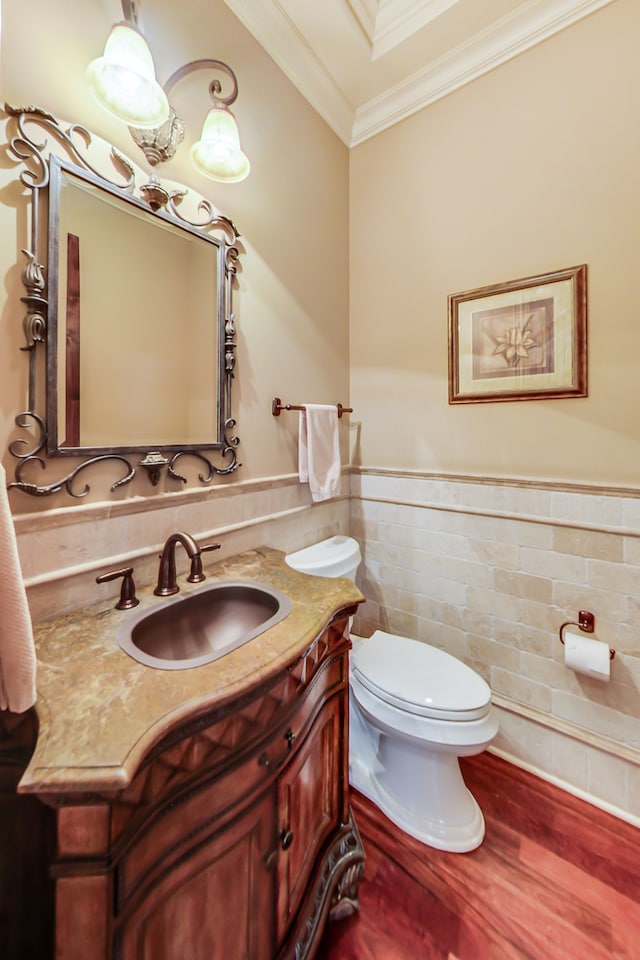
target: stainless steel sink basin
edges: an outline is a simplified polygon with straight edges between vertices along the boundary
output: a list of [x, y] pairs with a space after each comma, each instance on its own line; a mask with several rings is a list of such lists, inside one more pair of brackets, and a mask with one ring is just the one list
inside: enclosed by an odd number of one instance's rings
[[133, 658], [143, 664], [162, 669], [184, 669], [206, 664], [221, 657], [254, 638], [286, 617], [291, 610], [291, 602], [288, 597], [271, 587], [240, 581], [225, 581], [211, 584], [194, 592], [161, 602], [154, 609], [140, 612], [122, 625], [118, 637], [119, 646]]

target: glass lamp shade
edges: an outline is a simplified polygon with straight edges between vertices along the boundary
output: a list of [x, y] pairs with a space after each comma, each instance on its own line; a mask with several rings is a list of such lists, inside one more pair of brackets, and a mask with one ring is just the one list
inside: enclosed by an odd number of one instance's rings
[[238, 127], [231, 112], [222, 106], [217, 106], [210, 111], [205, 119], [200, 140], [191, 147], [190, 156], [195, 168], [208, 178], [221, 182], [238, 182], [246, 178], [250, 170], [250, 162], [240, 147]]
[[153, 60], [145, 39], [136, 29], [125, 23], [119, 23], [113, 27], [106, 43], [103, 56], [92, 61], [87, 68], [86, 76], [93, 92], [102, 105], [113, 115], [130, 125], [145, 129], [158, 127], [169, 118], [169, 105], [165, 92], [156, 80]]

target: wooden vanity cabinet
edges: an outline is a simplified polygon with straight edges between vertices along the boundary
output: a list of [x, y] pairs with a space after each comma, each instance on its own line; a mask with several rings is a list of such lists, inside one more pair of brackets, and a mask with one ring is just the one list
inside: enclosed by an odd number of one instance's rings
[[314, 956], [328, 916], [351, 912], [357, 908], [357, 889], [365, 856], [348, 806], [348, 641], [342, 636], [350, 609], [341, 611], [295, 663], [247, 695], [181, 725], [154, 747], [128, 787], [111, 797], [48, 796], [45, 800], [56, 809], [58, 851], [53, 868], [56, 884], [56, 960], [303, 960]]
[[270, 960], [273, 956], [273, 885], [263, 862], [264, 852], [272, 842], [275, 817], [274, 797], [269, 794], [223, 829], [217, 831], [199, 843], [190, 844], [183, 858], [159, 879], [132, 911], [125, 910], [117, 930], [115, 955], [126, 960], [142, 960], [146, 958], [189, 958], [195, 960], [214, 958]]
[[277, 806], [280, 849], [277, 864], [277, 935], [279, 942], [284, 938], [299, 909], [308, 886], [309, 876], [319, 854], [338, 823], [345, 822], [341, 809], [342, 791], [339, 778], [335, 776], [336, 762], [342, 761], [342, 698], [334, 697], [324, 705], [309, 734], [278, 780], [278, 799]]

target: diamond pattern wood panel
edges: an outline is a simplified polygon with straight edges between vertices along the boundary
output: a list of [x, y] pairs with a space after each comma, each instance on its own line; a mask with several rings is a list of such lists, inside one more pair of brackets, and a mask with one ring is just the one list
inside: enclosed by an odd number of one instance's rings
[[263, 735], [265, 729], [276, 724], [279, 711], [285, 713], [289, 706], [309, 684], [334, 647], [342, 638], [342, 630], [331, 627], [312, 643], [303, 656], [275, 681], [272, 687], [258, 689], [245, 704], [232, 703], [232, 713], [227, 707], [180, 727], [157, 745], [130, 785], [122, 791], [112, 805], [111, 835], [114, 843], [135, 820], [143, 819], [148, 808], [185, 784], [203, 768], [221, 767], [237, 755], [239, 749], [248, 747]]

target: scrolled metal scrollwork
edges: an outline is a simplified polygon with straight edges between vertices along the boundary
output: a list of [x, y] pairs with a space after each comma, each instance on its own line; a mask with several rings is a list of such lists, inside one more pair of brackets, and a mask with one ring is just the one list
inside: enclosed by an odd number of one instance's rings
[[[85, 497], [91, 488], [86, 484], [79, 489], [76, 478], [91, 466], [108, 461], [116, 461], [124, 466], [123, 475], [110, 486], [112, 491], [130, 482], [137, 472], [127, 454], [135, 447], [86, 448], [86, 454], [95, 454], [79, 463], [63, 477], [48, 483], [35, 482], [29, 472], [47, 469], [47, 455], [81, 456], [82, 447], [66, 450], [57, 449], [56, 425], [53, 419], [49, 438], [46, 419], [37, 412], [43, 402], [36, 397], [40, 366], [38, 344], [47, 344], [50, 325], [55, 328], [54, 312], [47, 299], [51, 293], [49, 266], [38, 257], [44, 234], [40, 205], [44, 190], [50, 192], [55, 178], [49, 163], [57, 147], [62, 147], [73, 163], [118, 193], [135, 199], [136, 173], [131, 161], [112, 147], [110, 157], [117, 172], [117, 179], [96, 168], [86, 155], [93, 138], [85, 127], [75, 123], [65, 127], [50, 113], [34, 105], [15, 107], [5, 103], [4, 110], [16, 125], [8, 144], [10, 155], [23, 165], [18, 179], [31, 193], [30, 241], [22, 252], [27, 259], [21, 275], [25, 294], [20, 298], [27, 308], [22, 320], [25, 343], [20, 349], [29, 353], [29, 407], [15, 418], [16, 427], [28, 433], [28, 438], [21, 436], [9, 443], [9, 453], [18, 460], [14, 480], [7, 486], [32, 496], [43, 497], [65, 490], [76, 499]], [[236, 273], [239, 251], [235, 245], [240, 235], [230, 219], [218, 213], [209, 201], [202, 199], [197, 208], [197, 215], [192, 220], [178, 209], [187, 194], [186, 190], [167, 191], [157, 179], [153, 178], [138, 188], [138, 194], [152, 216], [160, 210], [160, 216], [171, 215], [178, 224], [219, 235], [219, 283], [225, 285], [218, 312], [219, 336], [223, 333], [218, 402], [224, 428], [210, 445], [224, 461], [216, 466], [201, 449], [167, 450], [163, 462], [170, 477], [186, 484], [187, 479], [175, 470], [175, 464], [184, 456], [193, 456], [207, 467], [198, 475], [201, 483], [209, 483], [215, 475], [229, 475], [241, 466], [237, 458], [238, 437], [233, 433], [237, 423], [231, 415], [231, 385], [236, 363], [236, 328], [232, 305], [232, 280]], [[147, 470], [152, 484], [159, 481], [160, 465], [147, 450], [146, 457], [137, 462]]]
[[38, 497], [48, 496], [65, 489], [73, 498], [80, 499], [88, 494], [90, 487], [86, 484], [82, 491], [74, 491], [73, 484], [77, 476], [85, 469], [99, 462], [110, 460], [118, 460], [126, 466], [126, 474], [111, 485], [111, 491], [131, 481], [135, 472], [130, 463], [124, 456], [116, 454], [101, 455], [82, 462], [66, 475], [49, 484], [41, 485], [24, 479], [23, 474], [34, 462], [42, 469], [46, 469], [46, 460], [39, 455], [46, 443], [47, 430], [45, 421], [32, 411], [24, 411], [15, 418], [16, 427], [27, 429], [34, 424], [38, 431], [38, 436], [29, 441], [23, 437], [16, 438], [9, 446], [10, 453], [19, 460], [15, 470], [15, 480], [6, 485], [8, 489], [18, 489], [30, 495]]
[[211, 203], [203, 198], [198, 205], [198, 212], [204, 212], [203, 218], [199, 220], [193, 220], [183, 215], [178, 206], [186, 195], [186, 191], [172, 191], [169, 197], [167, 207], [175, 218], [183, 222], [201, 229], [222, 230], [232, 243], [241, 237], [232, 220], [227, 217], [216, 212]]
[[365, 855], [357, 828], [350, 810], [348, 822], [342, 826], [340, 833], [334, 841], [312, 894], [311, 908], [303, 927], [297, 933], [297, 938], [286, 955], [288, 960], [305, 960], [309, 956], [317, 937], [320, 923], [328, 908], [332, 917], [346, 916], [358, 911], [357, 888], [363, 874]]
[[[9, 452], [20, 461], [35, 459], [37, 455], [45, 446], [47, 437], [47, 430], [45, 421], [32, 411], [24, 411], [16, 416], [14, 421], [17, 427], [21, 429], [29, 429], [32, 424], [28, 421], [32, 421], [38, 431], [38, 437], [31, 437], [29, 441], [23, 437], [16, 438], [9, 446]], [[28, 447], [25, 452], [20, 452], [21, 448]]]
[[168, 475], [186, 484], [187, 478], [175, 470], [175, 465], [180, 458], [185, 456], [194, 457], [207, 466], [208, 470], [207, 474], [198, 473], [198, 479], [203, 483], [209, 483], [215, 475], [229, 475], [242, 465], [237, 459], [236, 449], [241, 441], [235, 436], [228, 437], [227, 432], [236, 426], [236, 421], [230, 417], [225, 423], [225, 429], [224, 444], [220, 452], [221, 458], [231, 458], [225, 466], [216, 466], [200, 451], [177, 451], [170, 460], [168, 467]]
[[29, 482], [22, 479], [22, 474], [26, 465], [34, 461], [39, 463], [42, 468], [47, 467], [43, 458], [32, 456], [24, 459], [17, 467], [15, 473], [16, 479], [7, 485], [7, 489], [17, 488], [28, 494], [36, 496], [47, 496], [59, 492], [64, 489], [74, 498], [80, 499], [86, 496], [91, 488], [87, 483], [81, 491], [73, 490], [73, 482], [80, 473], [89, 467], [103, 461], [114, 460], [122, 462], [126, 468], [125, 475], [113, 483], [110, 488], [112, 492], [121, 486], [128, 483], [133, 479], [135, 472], [129, 460], [122, 455], [114, 454], [105, 454], [85, 460], [64, 477], [44, 486]]
[[75, 162], [95, 176], [123, 189], [132, 188], [135, 183], [135, 173], [132, 164], [118, 151], [112, 147], [111, 156], [116, 166], [119, 166], [124, 176], [123, 184], [111, 179], [91, 164], [74, 139], [76, 135], [80, 138], [85, 150], [91, 145], [92, 139], [90, 132], [81, 124], [72, 124], [64, 130], [56, 118], [49, 113], [35, 106], [14, 107], [5, 102], [4, 107], [7, 114], [16, 118], [19, 134], [11, 138], [9, 146], [14, 155], [26, 162], [32, 157], [37, 163], [41, 172], [40, 179], [36, 179], [36, 172], [27, 168], [20, 175], [21, 182], [32, 189], [47, 187], [49, 180], [49, 170], [44, 153], [48, 145], [47, 141], [38, 144], [27, 134], [26, 127], [27, 122], [37, 123], [53, 134]]
[[37, 342], [45, 343], [46, 337], [46, 327], [47, 301], [43, 294], [45, 286], [44, 266], [38, 262], [37, 258], [31, 251], [23, 249], [23, 254], [28, 258], [22, 274], [22, 282], [28, 293], [21, 298], [21, 302], [25, 303], [28, 309], [23, 319], [23, 327], [26, 343], [22, 350], [32, 350]]

